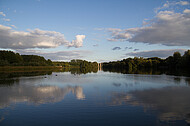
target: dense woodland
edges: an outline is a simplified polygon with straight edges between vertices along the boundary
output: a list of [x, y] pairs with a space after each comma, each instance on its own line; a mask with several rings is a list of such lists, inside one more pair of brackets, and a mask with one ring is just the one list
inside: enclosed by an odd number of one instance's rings
[[[120, 61], [115, 61], [111, 62], [103, 63], [103, 69], [124, 69], [128, 71], [133, 71], [143, 69], [183, 69], [190, 70], [190, 50], [188, 50], [182, 55], [178, 52], [174, 52], [173, 56], [169, 56], [169, 57], [165, 59], [157, 58], [159, 57], [145, 58], [141, 57], [139, 58], [137, 57], [124, 59]], [[71, 62], [52, 62], [49, 58], [47, 61], [44, 57], [35, 55], [20, 55], [19, 53], [15, 53], [11, 51], [0, 51], [0, 66], [61, 66], [65, 68], [79, 68], [85, 72], [92, 71], [97, 71], [98, 66], [98, 62], [90, 62], [83, 60], [78, 60], [80, 59], [74, 60], [69, 61]]]
[[98, 63], [96, 62], [90, 62], [83, 60], [75, 59], [77, 60], [74, 59], [69, 62], [53, 62], [54, 66], [61, 66], [65, 68], [80, 68], [81, 70], [80, 71], [84, 73], [86, 73], [90, 71], [97, 71], [98, 67]]
[[98, 63], [96, 62], [90, 62], [83, 60], [72, 60], [69, 62], [52, 62], [49, 58], [47, 61], [44, 57], [36, 55], [20, 55], [19, 53], [15, 53], [11, 51], [0, 51], [0, 66], [61, 66], [65, 68], [82, 68], [84, 72], [92, 71], [96, 71], [95, 69], [99, 68], [98, 67]]
[[49, 58], [47, 61], [44, 57], [35, 55], [20, 55], [19, 53], [15, 53], [11, 51], [0, 51], [0, 66], [52, 66], [53, 64], [51, 60]]
[[133, 71], [143, 69], [169, 69], [167, 70], [176, 69], [189, 69], [190, 71], [190, 50], [187, 50], [182, 57], [181, 54], [178, 52], [174, 52], [173, 56], [169, 56], [168, 58], [164, 59], [163, 59], [156, 57], [148, 58], [144, 58], [140, 57], [140, 58], [137, 57], [124, 59], [120, 61], [116, 61], [112, 62], [103, 63], [103, 68], [106, 69], [125, 69], [129, 71]]

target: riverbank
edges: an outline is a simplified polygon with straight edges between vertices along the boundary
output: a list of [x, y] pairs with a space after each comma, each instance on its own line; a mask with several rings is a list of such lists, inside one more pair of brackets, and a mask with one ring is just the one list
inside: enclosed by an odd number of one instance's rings
[[17, 71], [15, 72], [22, 71], [40, 71], [38, 70], [43, 71], [48, 71], [54, 69], [62, 69], [62, 66], [0, 66], [0, 71]]

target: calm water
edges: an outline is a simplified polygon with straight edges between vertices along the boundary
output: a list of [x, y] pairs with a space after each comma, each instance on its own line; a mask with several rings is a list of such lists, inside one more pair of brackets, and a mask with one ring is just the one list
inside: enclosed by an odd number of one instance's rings
[[125, 125], [133, 126], [142, 125], [146, 126], [159, 125], [181, 126], [190, 124], [190, 77], [163, 75], [154, 75], [132, 74], [123, 74], [100, 71], [96, 73], [79, 74], [68, 72], [42, 72], [20, 73], [19, 74], [13, 73], [0, 73], [0, 125], [3, 126], [22, 126], [20, 125], [28, 126], [41, 125], [51, 126], [55, 125], [60, 126], [127, 126]]

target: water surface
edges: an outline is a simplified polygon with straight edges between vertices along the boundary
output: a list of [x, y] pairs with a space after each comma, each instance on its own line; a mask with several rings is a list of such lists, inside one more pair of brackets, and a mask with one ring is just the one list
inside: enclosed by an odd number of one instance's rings
[[50, 126], [54, 125], [63, 126], [63, 125], [70, 126], [80, 126], [78, 125], [87, 126], [109, 126], [144, 125], [144, 126], [153, 125], [168, 125], [181, 126], [190, 124], [190, 78], [182, 76], [160, 75], [126, 74], [106, 72], [100, 71], [96, 73], [78, 74], [75, 72], [55, 72], [45, 71], [41, 72], [13, 73], [0, 73], [0, 126], [10, 125], [26, 125], [24, 126], [43, 125]]

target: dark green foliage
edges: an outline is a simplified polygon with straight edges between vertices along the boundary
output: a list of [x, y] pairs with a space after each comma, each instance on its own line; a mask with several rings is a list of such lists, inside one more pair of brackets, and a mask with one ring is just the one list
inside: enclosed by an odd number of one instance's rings
[[83, 61], [84, 60], [74, 59], [70, 61], [72, 62], [68, 63], [72, 66], [76, 66], [75, 67], [77, 66], [80, 67], [80, 66]]
[[[132, 71], [140, 69], [153, 69], [151, 68], [158, 69], [162, 68], [173, 69], [186, 69], [190, 70], [190, 50], [187, 50], [182, 57], [179, 52], [174, 52], [173, 56], [169, 56], [168, 58], [164, 59], [159, 58], [157, 57], [147, 58], [137, 57], [124, 59], [120, 61], [115, 61], [107, 63], [103, 63], [103, 68], [115, 68], [124, 69], [130, 71]], [[83, 69], [84, 73], [86, 71], [97, 71], [98, 66], [98, 62], [89, 62], [84, 60], [74, 59], [76, 60], [71, 60], [71, 62], [52, 62], [49, 58], [47, 61], [44, 57], [35, 55], [21, 55], [17, 53], [15, 53], [11, 51], [0, 51], [0, 66], [54, 66], [60, 66], [66, 68], [79, 68]]]
[[117, 68], [121, 68], [129, 70], [129, 71], [143, 68], [149, 68], [155, 66], [157, 66], [157, 62], [159, 61], [149, 59], [145, 59], [141, 57], [140, 58], [134, 57], [133, 59], [131, 58], [124, 59], [120, 61], [111, 62], [107, 63], [104, 63], [103, 66], [105, 68], [113, 67]]
[[11, 51], [0, 51], [0, 66], [51, 66], [53, 65], [51, 60], [50, 59], [46, 60], [44, 57], [35, 55], [20, 55], [19, 53], [15, 53]]
[[98, 63], [96, 62], [89, 62], [84, 60], [80, 60], [76, 59], [78, 60], [71, 60], [71, 62], [69, 63], [71, 67], [76, 67], [80, 68], [83, 73], [87, 73], [91, 71], [96, 71], [98, 68]]
[[144, 58], [140, 57], [140, 58], [137, 57], [124, 59], [120, 61], [115, 61], [107, 63], [103, 63], [103, 68], [114, 68], [125, 69], [129, 71], [133, 71], [141, 69], [158, 69], [162, 68], [169, 69], [190, 69], [190, 50], [187, 50], [182, 57], [179, 52], [174, 52], [173, 56], [169, 56], [168, 58], [164, 59], [163, 59], [156, 57], [148, 58]]
[[22, 63], [23, 61], [22, 57], [17, 53], [15, 54], [14, 52], [10, 51], [0, 51], [0, 62], [1, 60], [0, 65], [3, 66], [15, 63], [16, 64]]
[[35, 55], [22, 55], [23, 60], [24, 64], [24, 65], [29, 66], [52, 66], [53, 65], [51, 60], [49, 58], [47, 61], [44, 57]]
[[182, 57], [182, 63], [184, 66], [185, 67], [190, 69], [190, 50], [187, 50]]
[[0, 60], [0, 66], [9, 66], [10, 65], [8, 61], [6, 60]]
[[84, 73], [97, 72], [98, 70], [98, 63], [96, 62], [89, 62], [84, 60], [74, 59], [69, 62], [54, 62], [52, 63], [56, 66], [62, 66], [64, 68], [75, 68], [77, 69], [76, 73]]
[[46, 62], [49, 66], [53, 66], [53, 64], [51, 60], [49, 58]]
[[54, 66], [60, 66], [65, 68], [69, 68], [70, 67], [70, 63], [68, 62], [60, 62], [56, 61], [58, 62], [52, 62]]

